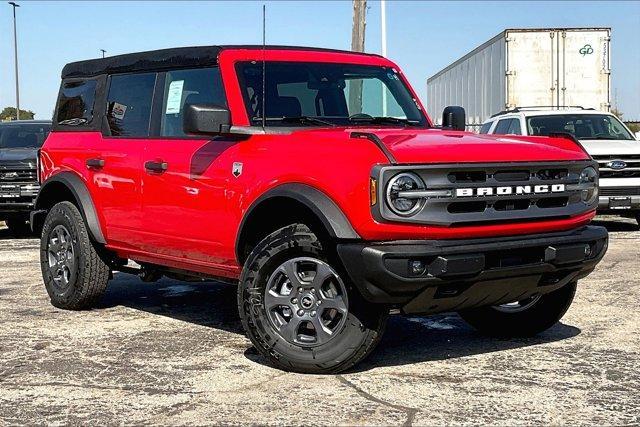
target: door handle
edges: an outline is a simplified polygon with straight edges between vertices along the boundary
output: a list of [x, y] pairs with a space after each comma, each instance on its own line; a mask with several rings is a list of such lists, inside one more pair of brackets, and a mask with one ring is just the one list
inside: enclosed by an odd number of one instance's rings
[[152, 172], [161, 173], [165, 172], [168, 168], [168, 163], [163, 161], [147, 161], [144, 166], [146, 170]]
[[86, 164], [87, 168], [92, 169], [99, 169], [103, 168], [105, 164], [105, 160], [103, 159], [97, 158], [94, 158], [86, 160]]

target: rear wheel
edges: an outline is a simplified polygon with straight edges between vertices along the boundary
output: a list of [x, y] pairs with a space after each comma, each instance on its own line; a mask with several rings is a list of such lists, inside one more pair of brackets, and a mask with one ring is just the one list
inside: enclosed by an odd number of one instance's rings
[[379, 341], [383, 332], [388, 312], [385, 307], [366, 304], [341, 271], [339, 263], [326, 253], [316, 236], [304, 225], [294, 224], [276, 231], [259, 243], [249, 256], [242, 273], [238, 293], [238, 306], [243, 325], [248, 336], [258, 351], [273, 365], [283, 370], [307, 373], [334, 373], [346, 370], [367, 356]]
[[524, 300], [502, 305], [481, 307], [463, 311], [459, 313], [464, 320], [479, 331], [488, 335], [504, 337], [521, 337], [532, 336], [544, 331], [556, 324], [564, 315], [573, 301], [577, 283], [568, 284], [557, 290], [547, 294], [533, 296]]
[[105, 291], [110, 275], [110, 269], [90, 238], [82, 216], [76, 206], [69, 202], [62, 202], [55, 205], [49, 212], [45, 220], [41, 237], [41, 268], [46, 289], [53, 305], [58, 308], [71, 309], [75, 310], [89, 308], [97, 302]]

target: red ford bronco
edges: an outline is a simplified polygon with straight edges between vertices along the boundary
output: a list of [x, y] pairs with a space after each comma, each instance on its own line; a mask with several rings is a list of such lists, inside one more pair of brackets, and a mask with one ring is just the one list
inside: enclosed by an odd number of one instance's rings
[[423, 315], [454, 310], [479, 331], [494, 335], [521, 336], [542, 332], [559, 321], [573, 300], [577, 281], [591, 272], [607, 250], [607, 231], [590, 225], [598, 203], [598, 166], [571, 136], [540, 137], [480, 136], [464, 132], [464, 109], [447, 107], [442, 128], [435, 128], [399, 67], [381, 56], [313, 48], [230, 46], [214, 46], [160, 50], [71, 63], [65, 66], [51, 133], [40, 153], [41, 188], [31, 225], [41, 232], [41, 265], [45, 286], [55, 307], [74, 309], [90, 308], [102, 296], [113, 271], [134, 272], [149, 280], [165, 276], [191, 280], [222, 279], [238, 284], [238, 310], [247, 334], [260, 353], [278, 368], [300, 372], [340, 372], [362, 360], [379, 342], [389, 313]]

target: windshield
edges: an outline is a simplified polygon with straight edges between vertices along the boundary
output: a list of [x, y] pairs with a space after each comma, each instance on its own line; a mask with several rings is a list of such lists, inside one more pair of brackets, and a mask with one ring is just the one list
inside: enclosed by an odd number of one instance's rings
[[572, 134], [579, 140], [611, 139], [620, 140], [635, 140], [632, 136], [617, 118], [611, 115], [599, 114], [565, 114], [561, 115], [533, 116], [527, 118], [528, 135], [545, 136], [555, 132], [567, 132]]
[[37, 148], [41, 147], [51, 129], [51, 125], [47, 123], [25, 123], [7, 124], [0, 124], [0, 149], [25, 148]]
[[[402, 126], [428, 126], [427, 121], [409, 90], [404, 84], [396, 70], [387, 67], [324, 63], [282, 62], [267, 62], [265, 66], [265, 106], [266, 114], [265, 121], [267, 126], [290, 126], [294, 125], [309, 126], [325, 126], [371, 124]], [[262, 72], [263, 62], [255, 61], [250, 63], [239, 63], [237, 69], [249, 117], [253, 125], [260, 125], [262, 121]]]

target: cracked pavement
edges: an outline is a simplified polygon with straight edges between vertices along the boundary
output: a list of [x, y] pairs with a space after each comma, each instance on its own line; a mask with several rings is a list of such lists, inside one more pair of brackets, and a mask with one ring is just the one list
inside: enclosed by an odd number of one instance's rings
[[193, 284], [164, 279], [151, 285], [127, 274], [116, 274], [98, 309], [76, 313], [52, 308], [40, 279], [37, 240], [11, 238], [6, 229], [0, 229], [0, 424], [226, 424], [280, 424], [401, 425], [474, 424], [510, 425], [553, 424], [609, 425], [640, 424], [640, 262], [640, 233], [631, 221], [604, 216], [599, 222], [611, 231], [610, 251], [594, 273], [579, 284], [576, 300], [560, 324], [532, 339], [493, 339], [478, 335], [454, 313], [419, 319], [393, 316], [379, 348], [354, 370], [338, 376], [307, 376], [287, 373], [268, 367], [243, 335], [237, 316], [234, 287], [215, 283]]

